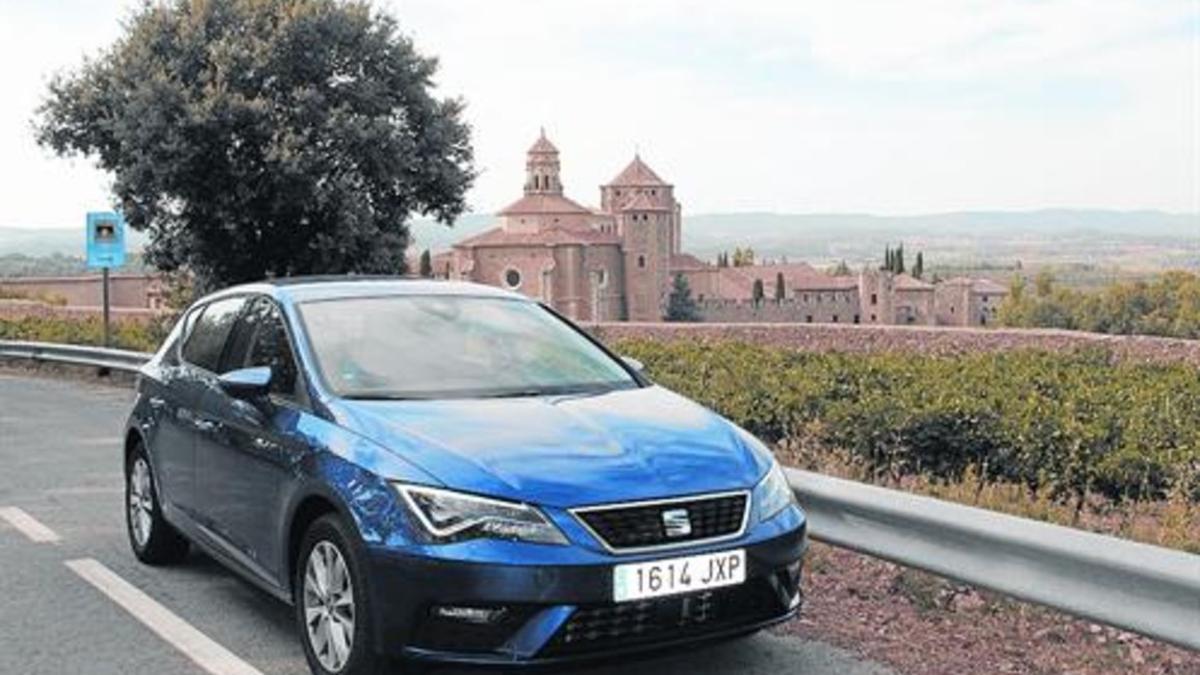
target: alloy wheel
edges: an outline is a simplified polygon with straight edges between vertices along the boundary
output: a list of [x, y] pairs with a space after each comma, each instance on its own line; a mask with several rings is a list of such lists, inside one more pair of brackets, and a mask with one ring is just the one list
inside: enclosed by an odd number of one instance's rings
[[325, 669], [331, 672], [339, 672], [349, 660], [353, 648], [355, 620], [355, 609], [352, 584], [348, 568], [342, 554], [333, 543], [323, 540], [311, 548], [306, 565], [303, 586], [303, 608], [308, 640], [312, 651]]
[[144, 458], [138, 457], [132, 466], [129, 477], [129, 502], [130, 524], [137, 547], [145, 547], [150, 539], [152, 528], [153, 504], [150, 474], [148, 464]]

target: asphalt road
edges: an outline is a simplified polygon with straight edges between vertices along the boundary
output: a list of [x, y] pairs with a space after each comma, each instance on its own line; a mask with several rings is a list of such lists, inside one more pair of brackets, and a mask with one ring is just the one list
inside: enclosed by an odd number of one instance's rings
[[[290, 609], [198, 554], [171, 569], [141, 566], [130, 553], [124, 529], [118, 436], [131, 399], [128, 390], [63, 379], [42, 379], [0, 372], [0, 512], [9, 516], [0, 520], [0, 673], [121, 675], [206, 672], [177, 645], [217, 657], [202, 662], [232, 665], [221, 673], [303, 674], [308, 672], [291, 620]], [[889, 671], [827, 645], [765, 634], [748, 639], [643, 662], [577, 671], [586, 675], [666, 675], [703, 673], [884, 675]], [[165, 611], [144, 622], [65, 563], [91, 559], [149, 598], [147, 603]], [[27, 514], [35, 523], [21, 527], [11, 521]]]

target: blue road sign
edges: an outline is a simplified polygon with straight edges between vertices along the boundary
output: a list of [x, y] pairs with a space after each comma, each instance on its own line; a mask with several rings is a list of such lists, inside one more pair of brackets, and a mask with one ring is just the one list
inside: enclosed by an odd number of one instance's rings
[[121, 215], [113, 212], [88, 212], [87, 217], [87, 267], [92, 268], [113, 268], [122, 266], [125, 261], [125, 235], [126, 225]]

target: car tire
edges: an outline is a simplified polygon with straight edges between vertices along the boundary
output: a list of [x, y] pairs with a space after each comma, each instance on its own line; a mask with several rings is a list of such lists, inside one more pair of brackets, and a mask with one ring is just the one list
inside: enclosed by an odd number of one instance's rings
[[376, 675], [387, 671], [390, 662], [375, 648], [364, 562], [355, 543], [354, 534], [341, 518], [333, 514], [327, 514], [313, 521], [303, 537], [295, 567], [293, 586], [295, 619], [308, 664], [315, 675]]
[[137, 559], [146, 564], [158, 566], [176, 563], [186, 558], [190, 547], [189, 541], [163, 518], [161, 504], [158, 497], [152, 468], [143, 444], [139, 443], [128, 456], [125, 469], [125, 510], [128, 536], [131, 547]]

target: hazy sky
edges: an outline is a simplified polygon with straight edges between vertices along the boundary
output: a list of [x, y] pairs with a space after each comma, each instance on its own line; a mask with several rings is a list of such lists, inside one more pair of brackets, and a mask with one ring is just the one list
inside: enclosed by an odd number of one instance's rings
[[[1025, 209], [1057, 206], [1200, 211], [1200, 0], [881, 1], [513, 0], [390, 0], [379, 5], [395, 14], [422, 51], [441, 57], [440, 91], [467, 99], [481, 176], [469, 200], [476, 211], [495, 211], [520, 193], [525, 152], [543, 124], [561, 151], [567, 192], [585, 203], [597, 202], [597, 186], [619, 172], [638, 146], [644, 159], [676, 187], [687, 213], [754, 210], [801, 212], [853, 211], [890, 214], [972, 209]], [[0, 176], [4, 205], [0, 225], [81, 225], [83, 211], [108, 206], [108, 178], [84, 160], [59, 160], [34, 145], [28, 123], [52, 72], [75, 66], [115, 38], [131, 2], [124, 0], [1, 0], [0, 10], [0, 79], [6, 98], [0, 112]]]

